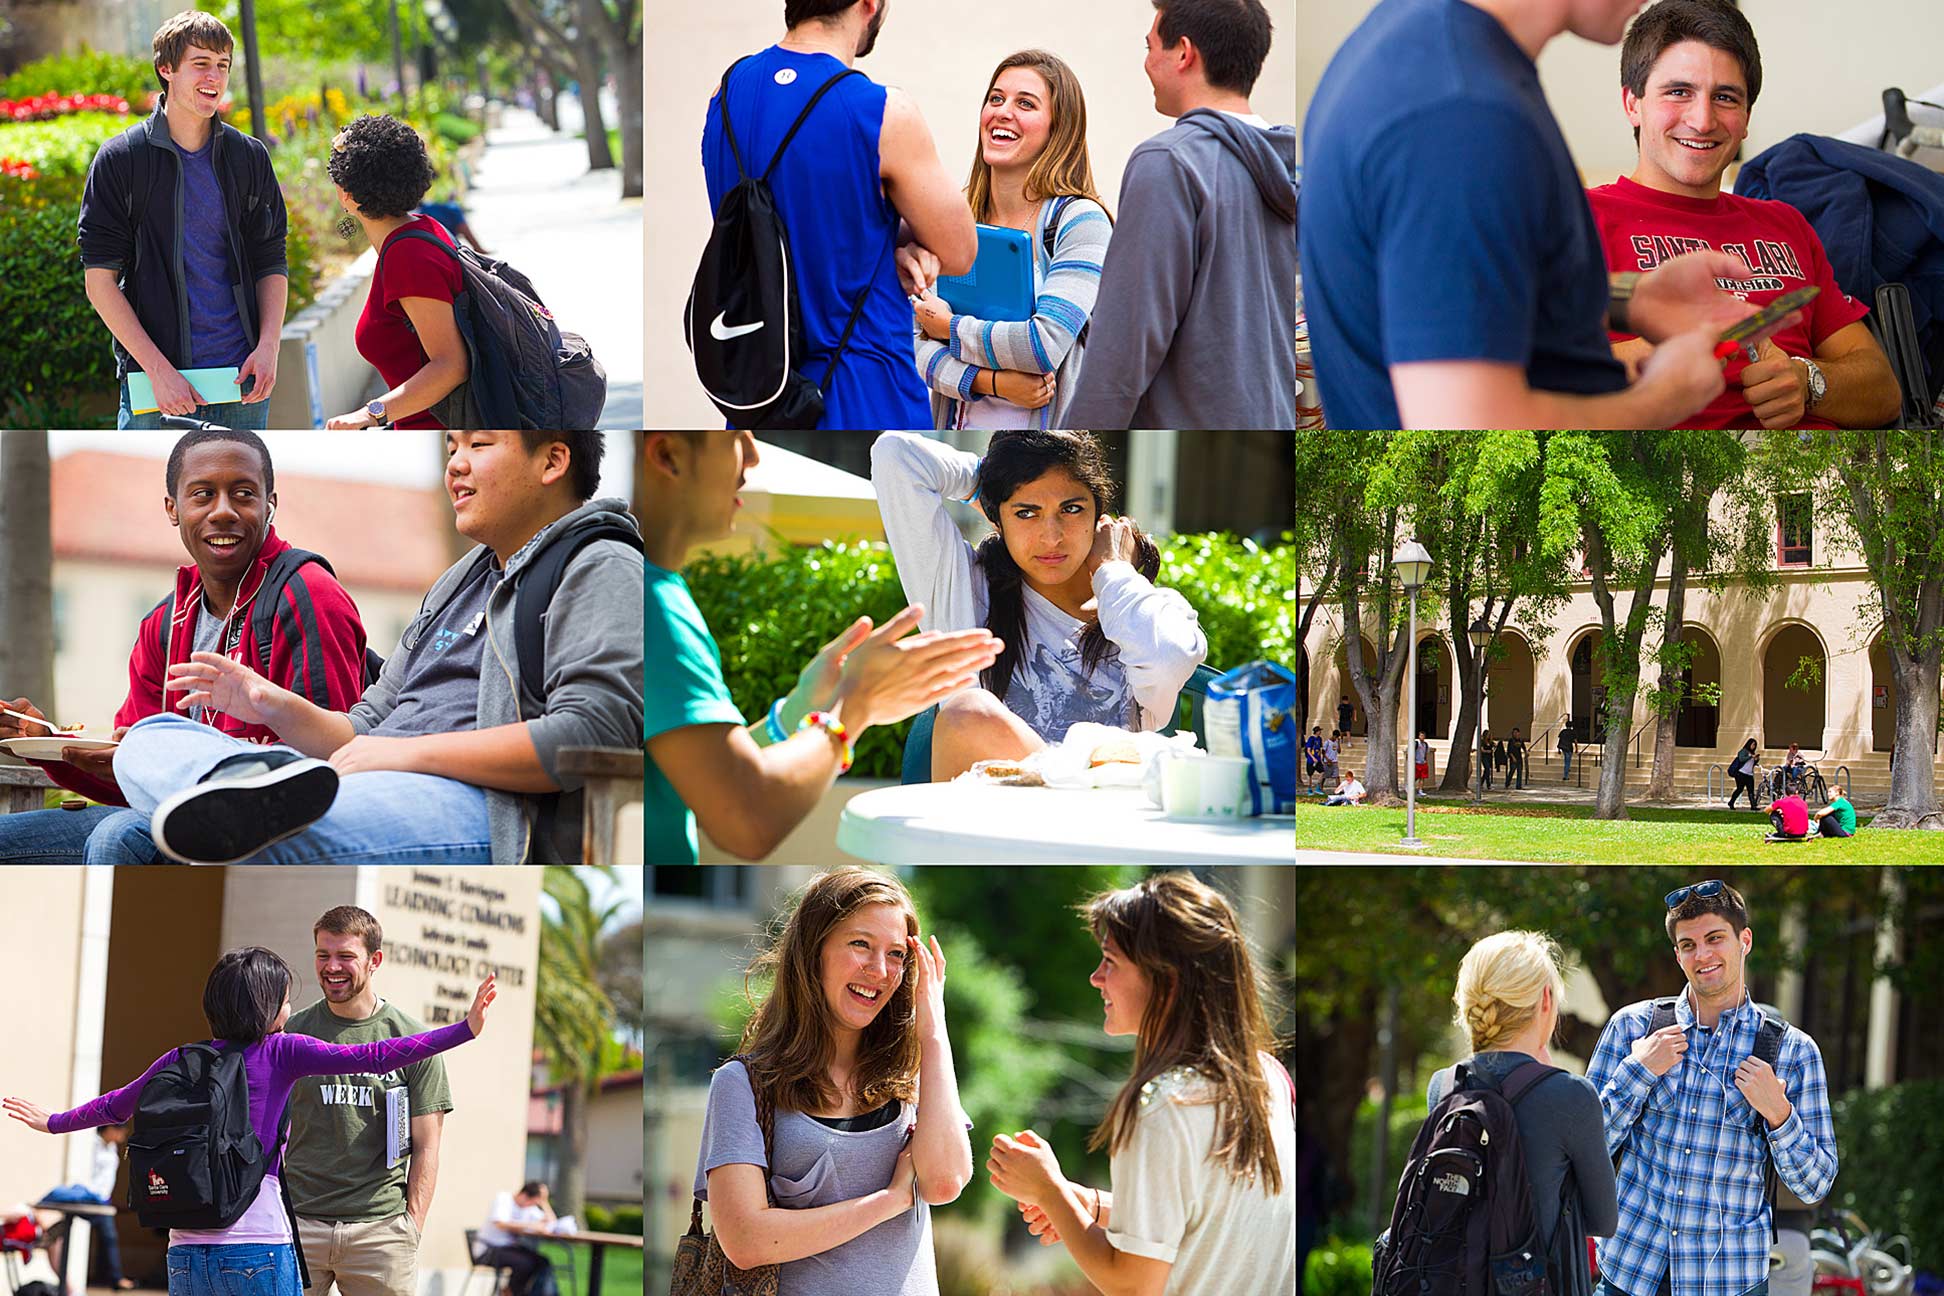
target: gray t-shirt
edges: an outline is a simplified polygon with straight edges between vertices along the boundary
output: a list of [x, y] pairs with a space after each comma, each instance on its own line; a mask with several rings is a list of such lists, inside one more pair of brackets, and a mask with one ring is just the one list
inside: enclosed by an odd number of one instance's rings
[[[205, 652], [221, 654], [229, 650], [224, 641], [224, 626], [234, 624], [240, 626], [242, 619], [233, 617], [228, 621], [214, 617], [200, 598], [197, 603], [194, 625], [192, 631], [192, 652]], [[201, 702], [191, 706], [187, 714], [189, 718], [199, 723], [204, 722], [208, 709]]]
[[[1599, 1095], [1585, 1078], [1564, 1072], [1546, 1078], [1529, 1090], [1513, 1110], [1520, 1133], [1536, 1224], [1543, 1238], [1552, 1240], [1561, 1211], [1563, 1186], [1570, 1170], [1578, 1196], [1578, 1223], [1582, 1233], [1577, 1241], [1578, 1275], [1585, 1277], [1585, 1236], [1611, 1236], [1619, 1220], [1613, 1164], [1606, 1147]], [[1531, 1057], [1518, 1051], [1487, 1051], [1470, 1059], [1499, 1083]], [[1434, 1107], [1454, 1080], [1452, 1067], [1434, 1073], [1426, 1090], [1429, 1103]], [[1553, 1255], [1568, 1248], [1555, 1238]]]
[[[908, 1104], [889, 1125], [859, 1133], [832, 1129], [799, 1112], [777, 1111], [773, 1131], [775, 1161], [770, 1180], [779, 1208], [802, 1209], [839, 1203], [885, 1188], [916, 1119], [916, 1107]], [[874, 1227], [850, 1241], [780, 1267], [779, 1296], [938, 1296], [929, 1206], [917, 1199], [911, 1211]], [[704, 1121], [694, 1191], [707, 1201], [707, 1172], [727, 1164], [767, 1165], [753, 1094], [742, 1062], [730, 1061], [713, 1074]]]
[[482, 562], [433, 623], [424, 628], [418, 651], [413, 655], [396, 707], [370, 732], [378, 736], [406, 736], [471, 731], [477, 727], [478, 696], [485, 643], [484, 624], [489, 597], [505, 573], [492, 562]]

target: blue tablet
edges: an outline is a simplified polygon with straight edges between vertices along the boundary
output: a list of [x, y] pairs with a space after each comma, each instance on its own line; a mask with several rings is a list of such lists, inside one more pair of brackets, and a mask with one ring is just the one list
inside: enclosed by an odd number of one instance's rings
[[974, 266], [963, 276], [940, 276], [935, 292], [949, 304], [954, 313], [989, 321], [1018, 321], [1032, 318], [1035, 302], [1031, 238], [1024, 231], [981, 224], [977, 226], [978, 248]]

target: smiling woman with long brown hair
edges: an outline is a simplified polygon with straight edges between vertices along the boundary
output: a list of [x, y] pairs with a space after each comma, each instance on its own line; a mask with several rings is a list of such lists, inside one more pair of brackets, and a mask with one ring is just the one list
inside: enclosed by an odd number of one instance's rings
[[971, 1176], [971, 1154], [944, 1022], [945, 960], [937, 940], [922, 941], [912, 899], [895, 877], [852, 866], [820, 874], [808, 884], [772, 946], [753, 963], [748, 976], [773, 980], [746, 1027], [736, 1056], [712, 1077], [695, 1182], [696, 1196], [710, 1203], [717, 1242], [728, 1263], [742, 1269], [779, 1265], [779, 1296], [937, 1296], [929, 1206], [954, 1200]]
[[1133, 1072], [1110, 1105], [1089, 1146], [1110, 1152], [1111, 1192], [1067, 1181], [1049, 1145], [1031, 1130], [995, 1138], [987, 1165], [994, 1186], [1017, 1201], [1030, 1229], [1045, 1243], [1063, 1243], [1092, 1284], [1107, 1296], [1184, 1296], [1220, 1292], [1285, 1292], [1295, 1290], [1294, 1084], [1270, 1050], [1274, 1041], [1263, 1002], [1268, 994], [1234, 910], [1222, 895], [1183, 871], [1093, 897], [1082, 910], [1103, 952], [1091, 982], [1102, 992], [1106, 1034], [1136, 1037]]

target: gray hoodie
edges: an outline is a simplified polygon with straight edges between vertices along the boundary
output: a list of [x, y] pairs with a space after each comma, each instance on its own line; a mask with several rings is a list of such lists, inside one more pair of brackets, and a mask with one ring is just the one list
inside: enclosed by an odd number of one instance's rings
[[[482, 729], [519, 722], [525, 717], [543, 768], [563, 789], [562, 795], [533, 796], [486, 789], [494, 863], [579, 863], [582, 837], [580, 784], [559, 770], [562, 748], [596, 746], [632, 748], [639, 744], [644, 722], [644, 585], [642, 553], [617, 540], [600, 540], [581, 550], [566, 569], [543, 622], [545, 698], [524, 697], [513, 621], [518, 582], [537, 556], [575, 530], [611, 520], [638, 531], [621, 498], [591, 500], [551, 525], [531, 547], [516, 553], [489, 599], [485, 626], [487, 641], [479, 685], [477, 727]], [[423, 635], [479, 565], [495, 561], [491, 550], [481, 545], [438, 578], [378, 679], [349, 713], [356, 734], [369, 733], [392, 711]]]
[[1124, 172], [1116, 223], [1092, 320], [1086, 368], [1062, 426], [1093, 429], [1286, 429], [1295, 427], [1296, 133], [1286, 125], [1263, 130], [1222, 111], [1196, 108], [1134, 150]]

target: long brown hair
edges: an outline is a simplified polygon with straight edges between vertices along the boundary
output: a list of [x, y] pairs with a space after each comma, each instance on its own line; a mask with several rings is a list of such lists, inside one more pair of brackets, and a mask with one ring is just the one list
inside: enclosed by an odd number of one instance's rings
[[1080, 908], [1102, 945], [1108, 939], [1149, 978], [1150, 994], [1138, 1029], [1134, 1068], [1090, 1140], [1089, 1149], [1117, 1152], [1131, 1136], [1140, 1110], [1142, 1086], [1173, 1067], [1191, 1067], [1213, 1084], [1218, 1128], [1210, 1156], [1245, 1184], [1261, 1178], [1272, 1196], [1283, 1187], [1270, 1125], [1271, 1094], [1258, 1057], [1275, 1043], [1263, 1002], [1271, 992], [1257, 976], [1255, 961], [1234, 910], [1222, 895], [1184, 871], [1151, 876], [1133, 887], [1096, 895]]
[[[866, 905], [889, 904], [902, 908], [907, 934], [915, 937], [918, 929], [914, 903], [900, 882], [885, 874], [854, 866], [829, 870], [811, 879], [770, 945], [749, 967], [743, 986], [754, 1008], [738, 1046], [754, 1092], [767, 1091], [777, 1110], [823, 1111], [842, 1104], [826, 1075], [834, 1052], [835, 1023], [822, 991], [821, 956], [824, 941], [840, 923]], [[851, 1083], [857, 1101], [867, 1111], [893, 1099], [913, 1100], [920, 1058], [913, 983], [908, 967], [896, 990], [862, 1035]], [[750, 992], [751, 978], [774, 977], [769, 993], [758, 1003]]]
[[[1000, 75], [1011, 68], [1025, 68], [1038, 74], [1047, 85], [1050, 128], [1046, 146], [1030, 166], [1023, 193], [1028, 200], [1041, 200], [1064, 195], [1088, 198], [1108, 210], [1095, 185], [1087, 145], [1086, 105], [1078, 78], [1064, 61], [1045, 50], [1029, 49], [1005, 57], [994, 70], [981, 104], [989, 97]], [[991, 168], [983, 158], [983, 132], [977, 141], [965, 193], [975, 220], [988, 220], [992, 214]]]

